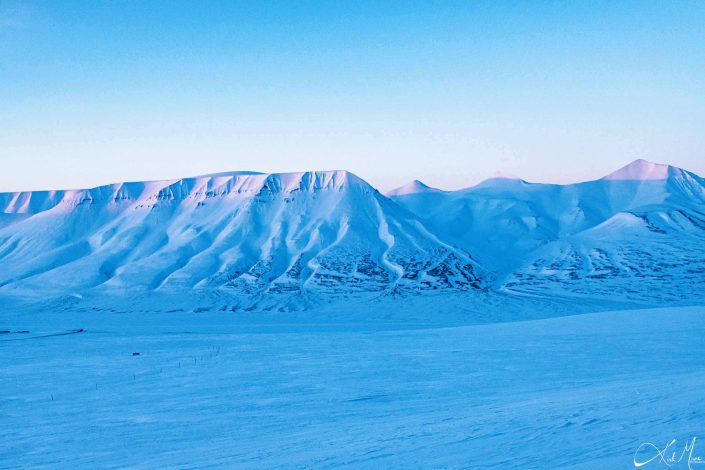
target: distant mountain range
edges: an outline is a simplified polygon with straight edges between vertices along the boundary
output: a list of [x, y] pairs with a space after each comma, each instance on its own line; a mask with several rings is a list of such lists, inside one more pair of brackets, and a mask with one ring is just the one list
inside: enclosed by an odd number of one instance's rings
[[496, 275], [495, 288], [516, 293], [529, 294], [617, 298], [651, 302], [687, 302], [690, 298], [703, 297], [702, 288], [705, 283], [705, 180], [697, 175], [675, 167], [638, 160], [599, 180], [567, 185], [538, 184], [510, 178], [493, 178], [471, 188], [449, 192], [418, 191], [391, 197], [399, 204], [417, 215], [430, 230], [457, 246], [471, 251], [485, 267]]
[[0, 193], [0, 295], [33, 297], [105, 292], [113, 294], [208, 290], [230, 296], [253, 299], [275, 296], [283, 302], [361, 294], [422, 294], [426, 292], [456, 292], [501, 291], [509, 294], [596, 298], [605, 297], [655, 304], [670, 302], [685, 303], [700, 296], [705, 280], [705, 180], [683, 169], [638, 160], [600, 180], [570, 185], [535, 184], [508, 177], [493, 178], [469, 189], [442, 192], [417, 181], [384, 195], [353, 174], [343, 171], [268, 174], [237, 172], [174, 180], [115, 184], [84, 190]]

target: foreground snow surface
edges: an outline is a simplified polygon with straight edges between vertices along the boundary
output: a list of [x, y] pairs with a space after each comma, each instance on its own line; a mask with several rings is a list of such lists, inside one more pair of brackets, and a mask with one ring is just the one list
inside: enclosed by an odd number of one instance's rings
[[[643, 441], [664, 446], [674, 438], [680, 444], [699, 435], [705, 441], [705, 353], [705, 307], [685, 307], [596, 313], [528, 321], [459, 326], [436, 319], [410, 325], [400, 321], [362, 321], [364, 313], [345, 321], [314, 314], [194, 313], [25, 312], [12, 308], [3, 312], [0, 328], [13, 332], [0, 334], [0, 468], [38, 467], [53, 468], [215, 468], [327, 468], [334, 467], [391, 468], [634, 468], [633, 455]], [[705, 445], [697, 442], [694, 454], [705, 455]], [[642, 468], [666, 468], [655, 462]]]

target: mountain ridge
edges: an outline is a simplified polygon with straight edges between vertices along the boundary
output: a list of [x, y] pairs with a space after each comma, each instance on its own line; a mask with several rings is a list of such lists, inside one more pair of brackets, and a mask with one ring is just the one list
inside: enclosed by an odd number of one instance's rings
[[494, 180], [458, 191], [441, 191], [417, 181], [409, 191], [387, 197], [361, 178], [345, 170], [278, 173], [229, 172], [179, 179], [111, 184], [83, 190], [0, 193], [0, 295], [36, 295], [93, 292], [134, 292], [208, 290], [256, 304], [267, 296], [291, 305], [292, 299], [354, 295], [492, 290], [545, 295], [625, 295], [630, 301], [656, 302], [658, 286], [667, 287], [661, 298], [683, 297], [705, 277], [705, 202], [705, 180], [683, 169], [638, 160], [601, 179], [568, 185], [529, 183], [519, 179]]
[[[5, 213], [19, 212], [34, 208], [34, 212], [50, 209], [46, 205], [57, 205], [61, 203], [73, 204], [94, 200], [129, 200], [171, 197], [183, 194], [191, 194], [193, 188], [202, 187], [203, 191], [197, 191], [197, 195], [204, 192], [208, 194], [239, 193], [249, 193], [265, 190], [276, 192], [290, 192], [295, 189], [302, 190], [330, 189], [331, 185], [339, 187], [347, 180], [372, 187], [354, 174], [344, 170], [332, 170], [330, 171], [319, 171], [276, 173], [271, 174], [243, 171], [227, 172], [176, 179], [154, 180], [150, 181], [120, 182], [83, 189], [8, 192], [0, 193], [0, 210]], [[39, 200], [33, 208], [32, 198]]]

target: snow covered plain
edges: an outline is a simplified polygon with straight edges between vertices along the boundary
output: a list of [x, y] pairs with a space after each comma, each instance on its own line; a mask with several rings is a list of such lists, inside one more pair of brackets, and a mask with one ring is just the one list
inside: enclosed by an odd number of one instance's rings
[[[343, 466], [371, 468], [632, 468], [635, 451], [644, 441], [664, 445], [702, 435], [705, 425], [705, 353], [705, 307], [693, 307], [616, 311], [532, 320], [477, 324], [473, 315], [443, 315], [443, 310], [416, 314], [410, 322], [404, 312], [362, 312], [351, 316], [324, 310], [306, 313], [161, 312], [121, 312], [101, 308], [21, 311], [8, 305], [3, 314], [3, 326], [15, 332], [0, 335], [1, 394], [0, 399], [0, 467], [89, 468], [214, 468], [327, 468]], [[637, 458], [646, 461], [653, 452], [643, 451]], [[698, 441], [694, 455], [705, 455]]]

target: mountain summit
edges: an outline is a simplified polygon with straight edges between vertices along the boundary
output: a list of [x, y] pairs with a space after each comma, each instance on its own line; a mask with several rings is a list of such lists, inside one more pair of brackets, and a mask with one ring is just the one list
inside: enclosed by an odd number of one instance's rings
[[674, 172], [682, 170], [668, 165], [654, 163], [643, 159], [638, 159], [604, 177], [603, 180], [633, 180], [637, 181], [652, 180], [663, 180], [668, 179]]
[[411, 182], [399, 187], [389, 191], [385, 194], [388, 196], [398, 196], [412, 194], [431, 192], [441, 192], [440, 189], [430, 187], [419, 180], [416, 179]]

